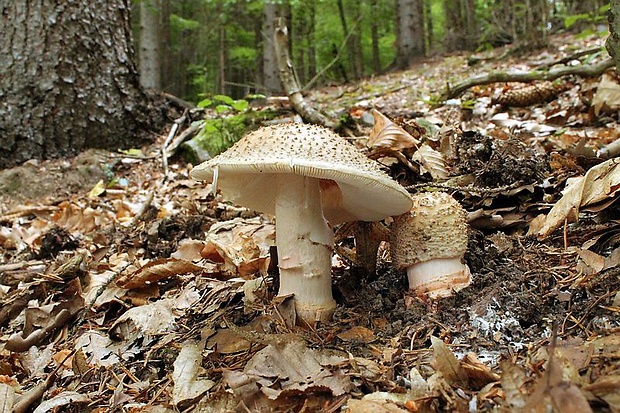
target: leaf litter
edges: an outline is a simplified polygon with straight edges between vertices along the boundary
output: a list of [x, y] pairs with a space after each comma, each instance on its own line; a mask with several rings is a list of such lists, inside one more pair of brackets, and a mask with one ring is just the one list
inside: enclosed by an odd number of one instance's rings
[[[34, 162], [0, 174], [0, 188], [15, 188], [23, 177], [22, 190], [1, 191], [0, 213], [0, 411], [283, 411], [363, 412], [514, 411], [620, 411], [620, 289], [617, 190], [617, 80], [613, 72], [596, 79], [571, 79], [553, 100], [524, 107], [497, 104], [497, 96], [510, 90], [524, 94], [527, 90], [499, 83], [472, 88], [459, 98], [436, 106], [429, 97], [446, 83], [486, 70], [527, 66], [524, 59], [485, 60], [480, 67], [468, 68], [464, 55], [420, 63], [407, 72], [393, 73], [357, 84], [320, 89], [309, 96], [315, 104], [355, 118], [357, 138], [352, 140], [411, 191], [440, 190], [450, 192], [468, 211], [471, 226], [466, 260], [474, 276], [472, 286], [440, 301], [408, 294], [405, 276], [391, 268], [384, 235], [366, 245], [370, 232], [350, 227], [339, 232], [333, 271], [335, 297], [339, 304], [332, 323], [307, 329], [292, 326], [291, 298], [272, 299], [278, 289], [273, 219], [227, 203], [207, 187], [188, 178], [190, 167], [174, 157], [162, 169], [159, 143], [134, 154], [91, 151], [72, 160]], [[558, 36], [555, 50], [559, 60], [576, 40]], [[593, 38], [578, 40], [585, 50], [601, 40]]]

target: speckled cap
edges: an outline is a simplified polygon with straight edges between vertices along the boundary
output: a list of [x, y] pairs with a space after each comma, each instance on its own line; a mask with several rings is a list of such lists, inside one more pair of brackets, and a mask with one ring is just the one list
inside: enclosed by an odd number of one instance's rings
[[275, 174], [296, 174], [321, 179], [323, 214], [333, 224], [355, 220], [373, 221], [404, 213], [410, 210], [413, 203], [408, 192], [379, 168], [376, 162], [367, 158], [351, 144], [327, 128], [308, 124], [289, 123], [263, 127], [248, 134], [225, 152], [195, 167], [190, 173], [194, 179], [214, 182], [225, 198], [240, 205], [269, 214], [275, 214]]
[[410, 212], [397, 217], [392, 224], [390, 244], [393, 264], [401, 269], [418, 263], [440, 258], [450, 258], [462, 256], [466, 252], [468, 239], [467, 233], [466, 212], [460, 204], [451, 195], [441, 192], [428, 192], [413, 196], [413, 207]]

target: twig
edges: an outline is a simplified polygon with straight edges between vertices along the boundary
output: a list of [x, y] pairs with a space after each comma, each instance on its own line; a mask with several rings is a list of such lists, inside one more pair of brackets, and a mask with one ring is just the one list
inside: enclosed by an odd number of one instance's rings
[[162, 157], [162, 161], [164, 172], [164, 179], [167, 179], [169, 173], [168, 166], [168, 147], [176, 134], [181, 124], [186, 121], [188, 110], [186, 109], [181, 117], [177, 118], [174, 122], [166, 139], [161, 149]]
[[584, 56], [590, 55], [599, 52], [605, 49], [601, 47], [597, 47], [588, 49], [577, 52], [558, 60], [549, 63], [541, 64], [535, 68], [539, 70], [547, 69], [553, 66], [560, 64], [565, 64], [578, 59]]
[[535, 70], [527, 72], [512, 72], [496, 71], [472, 77], [464, 81], [453, 86], [448, 85], [442, 96], [442, 100], [455, 98], [468, 89], [474, 86], [483, 85], [500, 82], [530, 82], [536, 80], [545, 80], [550, 81], [568, 75], [574, 75], [584, 77], [595, 77], [600, 75], [606, 70], [615, 65], [613, 59], [609, 58], [597, 64], [591, 65], [583, 65], [546, 70]]
[[280, 77], [281, 81], [294, 109], [302, 118], [306, 122], [325, 126], [332, 129], [336, 129], [337, 123], [329, 119], [313, 108], [305, 101], [300, 88], [294, 75], [293, 66], [288, 53], [288, 31], [283, 18], [277, 18], [275, 26], [274, 42]]
[[524, 184], [520, 182], [516, 182], [512, 184], [500, 187], [494, 188], [477, 188], [469, 186], [467, 187], [463, 187], [434, 183], [431, 182], [427, 183], [423, 183], [411, 185], [404, 187], [409, 191], [410, 191], [422, 188], [428, 187], [452, 191], [470, 193], [476, 194], [482, 196], [495, 195], [500, 194], [506, 191], [512, 190], [518, 188]]

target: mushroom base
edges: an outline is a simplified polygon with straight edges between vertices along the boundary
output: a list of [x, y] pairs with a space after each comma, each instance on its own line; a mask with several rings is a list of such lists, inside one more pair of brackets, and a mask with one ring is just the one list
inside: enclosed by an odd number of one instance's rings
[[302, 320], [313, 326], [317, 321], [324, 322], [330, 321], [336, 306], [331, 287], [331, 261], [333, 250], [334, 236], [323, 215], [320, 188], [320, 180], [297, 175], [281, 175], [277, 178], [276, 217], [276, 239], [280, 277], [279, 296], [293, 294], [298, 321]]
[[421, 262], [408, 267], [407, 272], [410, 290], [420, 293], [426, 293], [429, 297], [434, 299], [451, 296], [453, 292], [458, 291], [470, 285], [471, 281], [471, 274], [467, 265], [462, 263], [460, 257], [434, 259], [429, 261]]

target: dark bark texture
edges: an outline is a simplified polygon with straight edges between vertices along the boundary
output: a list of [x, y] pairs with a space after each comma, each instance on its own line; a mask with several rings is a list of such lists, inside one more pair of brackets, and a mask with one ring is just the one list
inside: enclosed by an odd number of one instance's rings
[[53, 0], [1, 0], [0, 5], [0, 111], [0, 168], [9, 167], [33, 158], [53, 158], [70, 156], [87, 147], [110, 148], [138, 146], [142, 143], [148, 123], [148, 99], [141, 88], [130, 41], [129, 15], [130, 11], [129, 0], [69, 0], [60, 2]]

